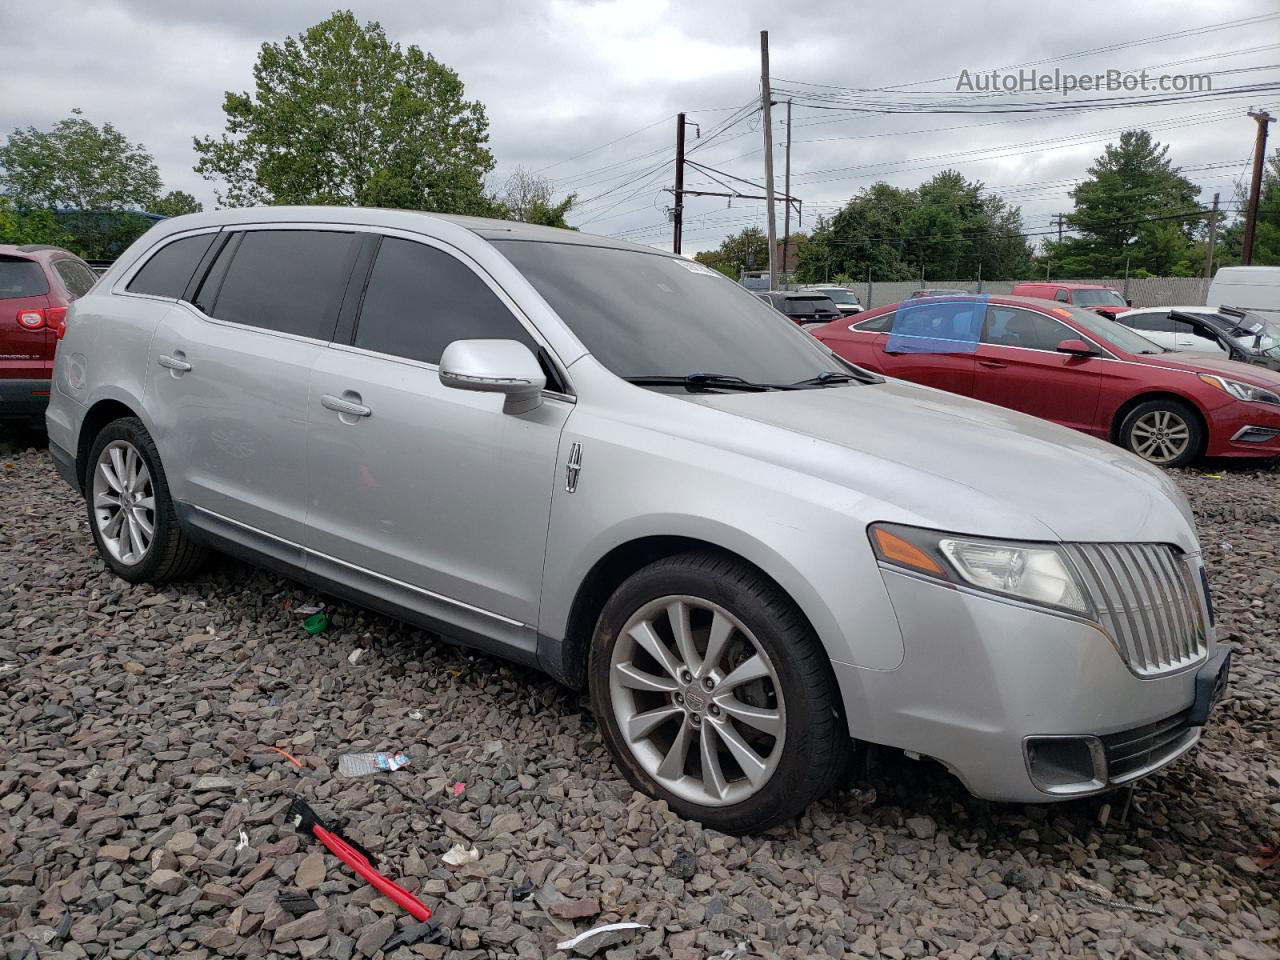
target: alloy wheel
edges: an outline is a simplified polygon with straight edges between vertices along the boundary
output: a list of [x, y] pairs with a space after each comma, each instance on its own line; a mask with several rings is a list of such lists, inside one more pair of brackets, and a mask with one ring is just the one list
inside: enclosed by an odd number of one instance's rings
[[152, 544], [156, 519], [155, 491], [151, 474], [141, 454], [133, 444], [123, 440], [114, 440], [103, 448], [94, 469], [92, 489], [93, 514], [102, 543], [115, 560], [130, 566], [140, 563], [146, 556]]
[[648, 602], [630, 617], [614, 644], [609, 667], [610, 699], [619, 730], [637, 763], [666, 790], [690, 802], [711, 806], [725, 806], [745, 801], [765, 787], [783, 754], [786, 721], [783, 694], [776, 668], [755, 636], [725, 608], [705, 599], [689, 596], [667, 596]]
[[1146, 413], [1135, 421], [1131, 429], [1132, 448], [1135, 453], [1154, 463], [1167, 463], [1175, 460], [1185, 453], [1191, 441], [1190, 425], [1177, 412], [1157, 409]]

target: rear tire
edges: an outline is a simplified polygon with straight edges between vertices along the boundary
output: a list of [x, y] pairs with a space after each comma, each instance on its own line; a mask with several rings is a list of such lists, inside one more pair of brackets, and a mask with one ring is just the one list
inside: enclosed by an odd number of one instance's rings
[[1167, 399], [1155, 399], [1140, 404], [1130, 411], [1122, 421], [1119, 432], [1119, 441], [1124, 447], [1152, 464], [1167, 467], [1183, 467], [1200, 456], [1205, 444], [1205, 431], [1198, 416], [1190, 407], [1179, 401]]
[[851, 745], [829, 660], [815, 633], [791, 600], [770, 580], [749, 565], [717, 553], [693, 552], [659, 560], [630, 576], [604, 605], [592, 642], [588, 671], [592, 703], [609, 749], [631, 784], [642, 793], [665, 800], [676, 813], [728, 833], [757, 833], [794, 816], [831, 789], [844, 773]]
[[179, 526], [160, 458], [154, 442], [140, 420], [130, 417], [109, 422], [91, 443], [85, 479], [85, 491], [90, 529], [101, 557], [115, 574], [128, 582], [161, 584], [193, 574], [208, 556], [205, 548], [193, 542]]

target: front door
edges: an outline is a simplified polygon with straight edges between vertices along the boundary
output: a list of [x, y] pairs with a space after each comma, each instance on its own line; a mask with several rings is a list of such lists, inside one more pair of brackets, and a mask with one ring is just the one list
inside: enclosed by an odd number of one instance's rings
[[919, 303], [905, 302], [896, 309], [891, 329], [877, 337], [876, 351], [881, 370], [886, 375], [964, 395], [972, 395], [974, 375], [974, 356], [986, 304], [985, 300], [927, 300]]
[[1100, 395], [1103, 360], [1057, 352], [1057, 345], [1064, 340], [1082, 338], [1077, 331], [1045, 315], [1010, 305], [992, 304], [989, 308], [976, 360], [973, 396], [978, 399], [1047, 419], [1094, 434], [1101, 433], [1094, 421]]
[[540, 407], [519, 415], [503, 413], [503, 396], [463, 391], [441, 385], [437, 364], [446, 345], [458, 339], [514, 339], [536, 351], [539, 346], [506, 299], [471, 266], [446, 249], [405, 237], [381, 237], [350, 344], [330, 346], [312, 371], [308, 403], [310, 511], [307, 520], [308, 569], [329, 580], [342, 578], [365, 593], [483, 637], [498, 634], [532, 654], [553, 485], [557, 476], [557, 447], [573, 403], [548, 393]]

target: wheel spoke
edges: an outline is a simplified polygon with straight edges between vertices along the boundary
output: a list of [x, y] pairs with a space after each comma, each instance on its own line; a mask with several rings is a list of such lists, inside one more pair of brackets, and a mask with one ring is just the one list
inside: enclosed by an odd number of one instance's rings
[[675, 781], [684, 775], [684, 769], [692, 737], [692, 730], [689, 724], [682, 723], [670, 748], [657, 770], [658, 777]]
[[155, 501], [154, 496], [148, 495], [135, 501], [134, 506], [139, 509], [154, 512], [155, 510]]
[[145, 544], [149, 544], [151, 538], [154, 532], [153, 524], [146, 517], [145, 512], [135, 506], [132, 511], [132, 518], [143, 535], [145, 540], [143, 549], [145, 549]]
[[715, 703], [731, 718], [747, 724], [764, 733], [775, 737], [779, 735], [781, 728], [781, 716], [778, 710], [759, 708], [748, 705], [732, 696], [716, 699]]
[[729, 723], [718, 723], [717, 732], [720, 738], [726, 745], [750, 782], [755, 786], [763, 779], [767, 771], [767, 764]]
[[770, 677], [770, 672], [768, 666], [764, 660], [758, 653], [746, 660], [728, 674], [717, 686], [718, 691], [726, 691], [753, 680]]
[[122, 482], [112, 468], [105, 462], [100, 462], [98, 467], [100, 474], [113, 492], [120, 493], [124, 492], [124, 487]]
[[125, 460], [124, 450], [119, 447], [110, 447], [109, 452], [112, 469], [122, 490], [128, 490], [128, 478]]
[[710, 672], [718, 667], [728, 641], [734, 630], [733, 624], [721, 612], [715, 611], [708, 637], [706, 654], [701, 666], [703, 674]]
[[648, 652], [673, 679], [678, 679], [680, 675], [682, 664], [674, 657], [661, 639], [655, 632], [651, 623], [646, 621], [638, 624], [631, 629], [630, 635], [644, 650]]
[[717, 726], [712, 722], [704, 722], [700, 729], [700, 756], [704, 786], [719, 799], [723, 799], [728, 788], [728, 783], [724, 775], [719, 758]]
[[104, 508], [120, 508], [121, 504], [119, 497], [107, 492], [101, 492], [96, 494], [94, 501], [95, 507]]
[[684, 712], [682, 708], [673, 704], [667, 704], [634, 716], [627, 722], [627, 730], [628, 738], [633, 742], [645, 737], [673, 717], [678, 717], [683, 720]]
[[104, 537], [114, 539], [119, 537], [121, 525], [123, 524], [125, 515], [123, 509], [119, 509], [103, 524], [101, 531]]
[[660, 693], [671, 693], [679, 689], [678, 683], [673, 680], [653, 675], [639, 669], [631, 662], [616, 665], [615, 669], [621, 678], [622, 686], [636, 690]]
[[127, 512], [121, 509], [120, 514], [122, 521], [119, 527], [119, 531], [118, 542], [121, 560], [127, 561], [129, 556], [133, 552], [132, 543], [132, 531], [131, 526], [128, 521]]
[[684, 601], [678, 600], [667, 606], [667, 614], [676, 644], [677, 651], [687, 668], [696, 676], [700, 674], [701, 660], [693, 640], [689, 608]]

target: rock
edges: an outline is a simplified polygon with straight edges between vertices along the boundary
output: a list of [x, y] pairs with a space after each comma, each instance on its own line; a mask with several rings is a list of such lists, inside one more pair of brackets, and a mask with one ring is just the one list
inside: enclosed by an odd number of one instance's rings
[[148, 887], [167, 895], [173, 895], [182, 890], [185, 885], [183, 877], [173, 870], [161, 869], [152, 873], [147, 882]]
[[552, 916], [564, 919], [579, 919], [594, 916], [600, 912], [600, 904], [598, 898], [588, 898], [577, 900], [570, 900], [552, 904], [547, 910]]
[[929, 817], [911, 817], [906, 820], [906, 825], [911, 834], [918, 839], [929, 839], [935, 836], [936, 832], [936, 826], [934, 820]]
[[303, 890], [313, 890], [318, 888], [325, 878], [327, 870], [324, 855], [319, 852], [313, 852], [305, 857], [299, 865], [293, 879], [293, 884]]
[[235, 784], [230, 780], [224, 777], [212, 775], [206, 775], [196, 779], [192, 785], [192, 790], [196, 792], [206, 792], [217, 791], [224, 792], [236, 790]]
[[329, 924], [328, 916], [321, 910], [315, 910], [276, 928], [274, 932], [273, 943], [280, 944], [288, 941], [312, 939], [321, 936], [328, 930]]
[[120, 845], [104, 845], [98, 849], [98, 859], [120, 862], [130, 859], [131, 850], [128, 846]]
[[395, 921], [390, 917], [385, 917], [367, 926], [356, 938], [355, 947], [356, 951], [366, 957], [371, 957], [378, 952], [390, 937], [395, 928]]

